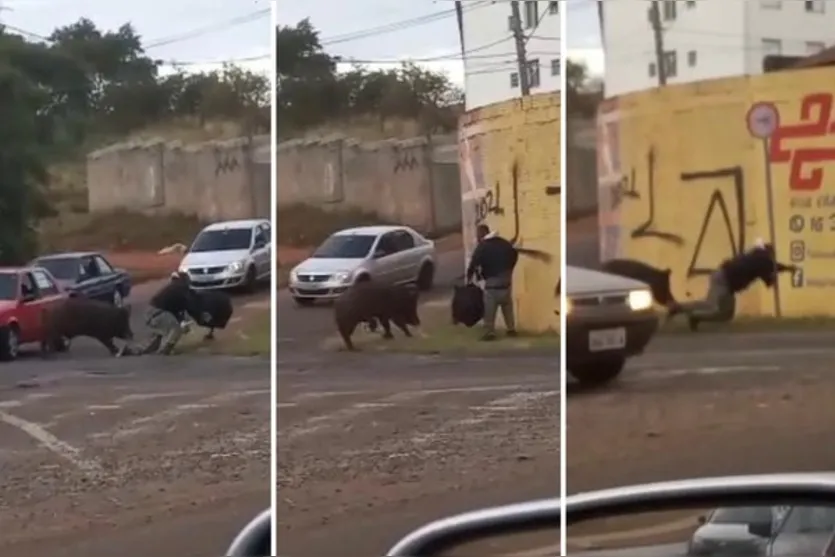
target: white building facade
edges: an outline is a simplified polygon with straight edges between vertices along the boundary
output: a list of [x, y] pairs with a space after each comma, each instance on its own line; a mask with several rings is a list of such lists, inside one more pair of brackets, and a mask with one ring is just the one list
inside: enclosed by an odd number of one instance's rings
[[[672, 84], [743, 75], [763, 74], [763, 60], [766, 55], [807, 56], [831, 46], [835, 32], [835, 2], [824, 0], [658, 0], [663, 30], [663, 63], [667, 70], [667, 83]], [[658, 86], [657, 56], [649, 14], [650, 3], [645, 0], [607, 1], [603, 3], [605, 66], [604, 94], [608, 97]]]
[[[472, 109], [521, 96], [520, 80], [516, 45], [511, 25], [511, 3], [506, 0], [487, 0], [479, 2], [463, 2], [461, 11], [462, 45], [464, 62], [466, 110]], [[561, 3], [556, 1], [518, 1], [525, 41], [527, 68], [531, 94], [560, 90], [560, 77], [562, 70], [560, 59], [560, 31]]]

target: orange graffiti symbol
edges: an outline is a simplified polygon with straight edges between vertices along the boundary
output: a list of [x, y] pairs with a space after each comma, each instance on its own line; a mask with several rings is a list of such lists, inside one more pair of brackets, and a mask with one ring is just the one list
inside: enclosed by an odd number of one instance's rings
[[825, 137], [835, 132], [835, 123], [832, 119], [833, 105], [833, 93], [812, 93], [803, 98], [800, 113], [801, 123], [793, 125], [780, 125], [771, 137], [770, 154], [770, 163], [790, 163], [789, 186], [792, 191], [817, 191], [822, 187], [824, 173], [821, 163], [835, 161], [835, 147], [822, 148], [818, 147], [802, 147], [792, 151], [783, 144], [787, 140]]

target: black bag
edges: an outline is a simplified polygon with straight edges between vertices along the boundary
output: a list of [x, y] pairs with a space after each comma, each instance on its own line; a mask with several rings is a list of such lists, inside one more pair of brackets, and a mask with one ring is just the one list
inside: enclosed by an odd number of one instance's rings
[[233, 307], [230, 296], [224, 292], [216, 291], [194, 291], [193, 302], [194, 307], [188, 307], [188, 313], [197, 325], [205, 328], [216, 329], [224, 329], [228, 323], [233, 313]]
[[482, 320], [484, 316], [484, 294], [481, 288], [473, 283], [461, 286], [455, 286], [451, 305], [452, 317], [452, 322], [455, 326], [460, 323], [468, 327], [472, 327]]

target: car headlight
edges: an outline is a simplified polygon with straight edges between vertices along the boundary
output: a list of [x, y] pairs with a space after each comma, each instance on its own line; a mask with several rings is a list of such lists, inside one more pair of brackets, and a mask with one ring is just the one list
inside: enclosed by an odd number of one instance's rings
[[298, 273], [296, 269], [295, 268], [290, 271], [289, 276], [291, 282], [298, 282]]
[[653, 306], [653, 300], [651, 292], [647, 290], [636, 290], [630, 292], [628, 296], [628, 303], [632, 311], [641, 311], [649, 309]]
[[350, 279], [352, 274], [349, 272], [339, 272], [333, 274], [333, 280], [334, 280], [338, 282], [348, 282]]
[[244, 268], [244, 262], [242, 261], [238, 261], [231, 264], [227, 267], [227, 271], [231, 273], [241, 272]]

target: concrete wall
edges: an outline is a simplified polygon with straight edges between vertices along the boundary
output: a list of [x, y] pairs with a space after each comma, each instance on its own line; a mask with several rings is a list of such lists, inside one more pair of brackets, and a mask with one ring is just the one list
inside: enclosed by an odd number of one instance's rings
[[513, 295], [520, 329], [539, 332], [559, 329], [559, 299], [556, 295], [560, 274], [560, 100], [558, 92], [505, 101], [468, 112], [462, 119], [459, 131], [463, 233], [468, 260], [474, 246], [475, 226], [482, 221], [518, 246], [545, 252], [551, 257], [547, 262], [522, 254], [515, 273]]
[[798, 273], [781, 275], [777, 294], [758, 283], [738, 298], [738, 313], [752, 315], [771, 315], [804, 316], [835, 313], [835, 246], [835, 148], [832, 87], [835, 69], [825, 68], [673, 86], [616, 98], [602, 108], [598, 119], [601, 253], [603, 258], [626, 257], [671, 269], [675, 295], [701, 297], [706, 293], [708, 276], [725, 259], [751, 247], [758, 237], [774, 243], [779, 260], [802, 266]]
[[394, 140], [367, 142], [341, 136], [289, 141], [278, 144], [277, 163], [277, 199], [279, 207], [301, 202], [335, 210], [356, 208], [375, 213], [385, 219], [411, 226], [424, 233], [439, 233], [460, 229], [460, 184], [453, 138]]
[[258, 136], [249, 140], [245, 138], [188, 145], [177, 142], [154, 141], [118, 144], [90, 153], [87, 158], [87, 184], [90, 212], [126, 209], [155, 213], [176, 212], [196, 215], [206, 220], [214, 221], [228, 219], [270, 216], [270, 136]]

